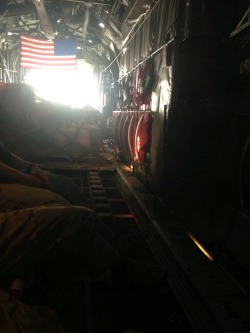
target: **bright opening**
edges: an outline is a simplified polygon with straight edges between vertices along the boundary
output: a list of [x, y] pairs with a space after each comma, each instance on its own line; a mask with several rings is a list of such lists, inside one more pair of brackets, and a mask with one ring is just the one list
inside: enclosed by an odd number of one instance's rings
[[97, 109], [100, 107], [98, 85], [97, 80], [94, 75], [94, 67], [84, 61], [78, 61], [76, 70], [67, 70], [63, 71], [57, 70], [30, 70], [24, 82], [34, 87], [37, 97], [53, 102], [71, 106], [73, 108], [82, 108], [87, 105]]

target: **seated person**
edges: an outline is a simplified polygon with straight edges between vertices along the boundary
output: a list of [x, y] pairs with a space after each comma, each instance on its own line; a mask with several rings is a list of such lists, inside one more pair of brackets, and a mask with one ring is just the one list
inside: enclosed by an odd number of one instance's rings
[[149, 233], [143, 232], [126, 236], [120, 240], [110, 228], [100, 221], [96, 213], [89, 207], [85, 197], [72, 179], [59, 175], [45, 173], [42, 169], [30, 162], [26, 161], [9, 151], [0, 140], [0, 237], [1, 251], [0, 262], [0, 276], [5, 277], [11, 277], [24, 274], [43, 262], [53, 270], [59, 271], [63, 269], [64, 275], [66, 269], [70, 275], [72, 270], [83, 272], [90, 275], [93, 279], [98, 279], [113, 267], [119, 264], [121, 255], [128, 250], [130, 246], [142, 242]]
[[102, 273], [119, 260], [119, 256], [107, 241], [114, 236], [111, 230], [100, 223], [94, 211], [86, 206], [86, 199], [77, 186], [70, 178], [52, 174], [47, 174], [37, 166], [22, 159], [9, 151], [1, 141], [0, 148], [0, 235], [1, 242], [0, 273], [2, 278], [6, 278], [24, 274], [44, 261], [53, 269], [60, 270], [71, 272], [70, 268], [79, 270], [94, 277]]
[[[138, 233], [139, 237], [121, 238], [114, 242], [115, 234], [98, 219], [97, 214], [90, 208], [86, 206], [86, 198], [73, 181], [69, 178], [44, 172], [41, 168], [11, 153], [1, 141], [0, 146], [0, 245], [1, 249], [0, 260], [0, 269], [1, 283], [9, 285], [12, 279], [24, 279], [29, 272], [39, 271], [42, 275], [48, 295], [50, 305], [59, 315], [64, 326], [70, 329], [74, 323], [64, 321], [65, 310], [74, 306], [60, 295], [64, 290], [77, 291], [81, 286], [85, 278], [90, 279], [90, 282], [113, 283], [114, 271], [118, 282], [126, 269], [127, 258], [124, 260], [124, 252], [144, 240], [148, 233]], [[145, 283], [145, 267], [139, 264], [139, 269]], [[137, 262], [132, 262], [132, 276], [138, 264]], [[83, 318], [79, 318], [80, 323]]]
[[[72, 204], [77, 205], [89, 205], [86, 198], [85, 194], [81, 191], [72, 179], [61, 175], [51, 174], [45, 172], [40, 168], [32, 163], [24, 160], [16, 155], [10, 152], [4, 145], [2, 141], [0, 141], [0, 183], [17, 184], [28, 186], [28, 187], [46, 189], [54, 192], [62, 196]], [[9, 186], [8, 189], [10, 192], [13, 189], [14, 192], [18, 190], [13, 186]], [[43, 191], [39, 192], [43, 194]]]

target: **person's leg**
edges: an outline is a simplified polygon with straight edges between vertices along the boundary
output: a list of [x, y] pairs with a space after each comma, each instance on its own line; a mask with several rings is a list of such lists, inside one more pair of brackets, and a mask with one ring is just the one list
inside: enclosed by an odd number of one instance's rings
[[95, 230], [93, 222], [94, 213], [89, 209], [80, 207], [57, 205], [45, 205], [47, 206], [34, 207], [10, 212], [0, 213], [0, 246], [1, 250], [0, 265], [0, 273], [1, 277], [6, 279], [20, 274], [24, 274], [39, 267], [39, 265], [44, 265], [49, 269], [59, 274], [81, 275], [86, 274], [95, 278], [102, 275], [105, 271], [117, 263], [119, 259], [119, 257], [112, 248]]
[[74, 181], [74, 180], [69, 177], [66, 177], [61, 175], [51, 174], [49, 172], [48, 176], [49, 180], [49, 189], [54, 192], [60, 195], [70, 202], [71, 204], [76, 205], [90, 207], [90, 205], [88, 201], [85, 193], [83, 189], [81, 190]]
[[[21, 209], [38, 206], [46, 204], [54, 204], [73, 205], [60, 195], [50, 190], [31, 187], [18, 184], [0, 184], [0, 211], [3, 212]], [[99, 232], [106, 240], [111, 241], [115, 237], [114, 232], [99, 219], [97, 215], [95, 215], [95, 219], [93, 221], [97, 232]], [[69, 189], [68, 194], [70, 195], [71, 191], [76, 197], [81, 194], [77, 193], [80, 191], [76, 185], [71, 185], [70, 178], [69, 181], [62, 185], [62, 189], [66, 190]], [[60, 176], [52, 177], [60, 188]], [[76, 198], [73, 202], [77, 202]], [[82, 207], [86, 207], [81, 205], [80, 205]]]
[[58, 194], [46, 189], [36, 188], [23, 185], [19, 184], [0, 184], [0, 211], [3, 212], [14, 210], [22, 209], [47, 204], [51, 204], [72, 205], [68, 201]]
[[[72, 205], [88, 207], [91, 208], [89, 203], [83, 190], [80, 189], [77, 185], [71, 178], [59, 175], [53, 174], [49, 174], [49, 186], [50, 190], [60, 195], [70, 202]], [[111, 241], [115, 236], [114, 232], [97, 216], [94, 221], [96, 230], [103, 236], [106, 240]]]

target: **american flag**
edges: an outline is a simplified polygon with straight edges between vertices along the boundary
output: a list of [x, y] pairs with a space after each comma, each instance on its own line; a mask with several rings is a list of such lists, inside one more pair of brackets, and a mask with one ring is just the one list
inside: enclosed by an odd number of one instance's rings
[[44, 40], [36, 37], [25, 35], [21, 35], [21, 67], [29, 69], [58, 69], [62, 70], [66, 69], [71, 70], [76, 68], [76, 44], [73, 39], [55, 40], [54, 41]]

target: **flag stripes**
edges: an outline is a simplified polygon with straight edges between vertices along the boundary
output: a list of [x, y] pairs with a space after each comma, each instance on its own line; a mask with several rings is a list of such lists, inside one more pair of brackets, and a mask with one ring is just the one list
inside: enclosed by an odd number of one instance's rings
[[[74, 40], [71, 46], [69, 51], [69, 40], [62, 41], [59, 41], [60, 45], [61, 55], [55, 55], [55, 45], [56, 41], [49, 41], [25, 35], [21, 35], [21, 68], [36, 69], [76, 69], [76, 51], [74, 48]], [[63, 47], [65, 43], [65, 49], [64, 53]]]

